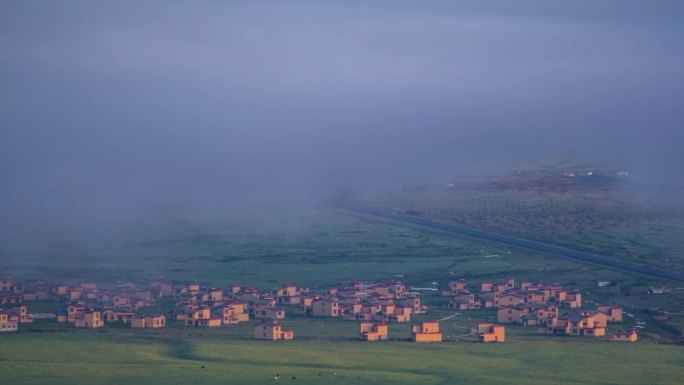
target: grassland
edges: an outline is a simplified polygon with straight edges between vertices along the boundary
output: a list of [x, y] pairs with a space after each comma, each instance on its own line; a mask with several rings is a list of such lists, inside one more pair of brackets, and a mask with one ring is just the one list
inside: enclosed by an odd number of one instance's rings
[[426, 233], [420, 230], [387, 223], [379, 223], [325, 208], [303, 208], [279, 214], [284, 222], [260, 220], [268, 214], [262, 211], [254, 216], [227, 221], [203, 221], [161, 222], [138, 227], [123, 239], [97, 244], [74, 244], [52, 248], [48, 244], [45, 251], [28, 257], [2, 262], [0, 268], [22, 280], [36, 280], [76, 282], [87, 279], [110, 284], [114, 279], [144, 280], [160, 276], [180, 282], [195, 280], [218, 286], [230, 283], [268, 287], [291, 281], [305, 283], [315, 288], [333, 285], [346, 280], [391, 278], [399, 275], [410, 283], [418, 285], [458, 277], [487, 279], [513, 274], [522, 278], [544, 277], [551, 273], [560, 281], [617, 277], [628, 279], [626, 275], [592, 267], [588, 273], [581, 264], [476, 241]]
[[682, 272], [684, 268], [684, 240], [681, 236], [684, 231], [684, 211], [681, 198], [684, 193], [681, 187], [636, 187], [616, 178], [597, 175], [568, 178], [563, 176], [563, 170], [572, 169], [572, 165], [557, 165], [552, 168], [545, 168], [512, 175], [504, 174], [483, 179], [476, 182], [416, 186], [358, 198], [367, 205], [398, 211], [414, 213], [442, 221], [559, 245]]
[[453, 384], [457, 383], [476, 384], [678, 384], [684, 374], [684, 351], [679, 347], [638, 343], [630, 346], [573, 339], [522, 341], [491, 345], [464, 342], [435, 345], [418, 345], [407, 342], [392, 342], [373, 344], [345, 341], [302, 340], [285, 343], [199, 337], [129, 339], [97, 332], [91, 333], [59, 333], [4, 336], [0, 355], [0, 372], [6, 384], [257, 384], [273, 383], [273, 376], [277, 373], [287, 382], [305, 384], [345, 383], [350, 384]]

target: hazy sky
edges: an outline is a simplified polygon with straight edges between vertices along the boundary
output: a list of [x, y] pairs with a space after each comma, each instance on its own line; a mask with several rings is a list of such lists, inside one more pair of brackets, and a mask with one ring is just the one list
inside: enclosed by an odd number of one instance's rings
[[394, 1], [155, 1], [0, 1], [0, 9], [0, 229], [13, 227], [20, 221], [46, 222], [67, 216], [120, 214], [165, 204], [204, 205], [284, 194], [314, 199], [334, 190], [456, 174], [462, 169], [480, 165], [501, 165], [551, 151], [572, 151], [621, 162], [641, 176], [682, 178], [684, 165], [684, 1]]

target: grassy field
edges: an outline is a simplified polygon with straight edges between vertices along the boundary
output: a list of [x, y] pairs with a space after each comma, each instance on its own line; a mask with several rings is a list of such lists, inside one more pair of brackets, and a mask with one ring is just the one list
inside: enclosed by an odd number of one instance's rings
[[681, 236], [684, 231], [684, 209], [681, 198], [684, 193], [681, 188], [642, 187], [636, 188], [614, 178], [594, 176], [568, 178], [562, 177], [565, 167], [559, 165], [554, 168], [537, 170], [519, 175], [501, 175], [484, 179], [476, 183], [455, 183], [451, 186], [442, 185], [425, 185], [391, 191], [373, 196], [360, 197], [358, 200], [368, 205], [403, 212], [413, 212], [434, 219], [545, 242], [684, 272], [684, 240]]
[[92, 244], [47, 245], [44, 252], [0, 263], [0, 270], [11, 273], [19, 280], [65, 281], [72, 283], [87, 279], [109, 284], [118, 278], [142, 281], [160, 276], [180, 282], [195, 280], [216, 286], [231, 283], [268, 287], [291, 281], [305, 283], [314, 287], [323, 287], [350, 280], [390, 278], [400, 276], [412, 284], [423, 284], [458, 277], [489, 279], [512, 274], [522, 278], [545, 277], [551, 272], [560, 281], [614, 277], [628, 279], [625, 275], [591, 267], [589, 273], [582, 269], [587, 266], [571, 261], [559, 261], [545, 256], [472, 240], [441, 236], [394, 224], [374, 222], [325, 208], [304, 208], [277, 214], [285, 221], [261, 220], [266, 215], [263, 211], [250, 217], [228, 221], [203, 221], [161, 222], [139, 227], [122, 238], [115, 241]]
[[474, 384], [678, 384], [684, 374], [684, 350], [679, 347], [641, 343], [625, 345], [566, 338], [559, 340], [514, 341], [505, 344], [447, 343], [436, 345], [419, 345], [408, 342], [368, 343], [348, 341], [314, 341], [268, 342], [213, 338], [139, 338], [129, 340], [103, 333], [55, 333], [2, 336], [2, 348], [0, 352], [0, 371], [5, 384], [260, 384], [272, 383], [277, 372], [285, 382], [309, 384], [341, 383], [346, 384]]

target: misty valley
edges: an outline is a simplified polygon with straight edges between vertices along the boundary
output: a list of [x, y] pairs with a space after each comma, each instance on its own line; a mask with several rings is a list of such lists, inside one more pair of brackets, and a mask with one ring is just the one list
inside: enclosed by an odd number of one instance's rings
[[2, 0], [0, 4], [0, 385], [311, 384], [680, 385], [684, 376], [684, 41], [684, 3], [680, 0], [350, 0], [172, 1]]

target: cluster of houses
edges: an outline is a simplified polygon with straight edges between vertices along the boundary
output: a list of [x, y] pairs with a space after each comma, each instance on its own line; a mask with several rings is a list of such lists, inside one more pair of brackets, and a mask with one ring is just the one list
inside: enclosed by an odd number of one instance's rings
[[[411, 329], [411, 340], [417, 342], [438, 343], [443, 341], [443, 337], [440, 331], [439, 321], [423, 321], [419, 324], [413, 325]], [[481, 323], [477, 325], [477, 331], [480, 342], [505, 342], [505, 326], [491, 323]], [[382, 341], [388, 339], [388, 325], [385, 323], [362, 322], [360, 325], [360, 333], [363, 340], [368, 341]]]
[[75, 286], [61, 285], [52, 286], [52, 295], [67, 301], [66, 310], [56, 313], [57, 322], [68, 322], [79, 328], [98, 328], [104, 326], [105, 322], [111, 323], [118, 322], [131, 325], [131, 327], [143, 327], [147, 328], [162, 327], [166, 324], [166, 317], [161, 314], [137, 314], [139, 309], [153, 306], [156, 298], [164, 296], [164, 289], [153, 280], [145, 287], [139, 287], [131, 282], [123, 282], [117, 283], [114, 289], [99, 288], [95, 282], [84, 282]]
[[394, 280], [387, 280], [369, 283], [359, 281], [353, 282], [349, 285], [343, 285], [326, 290], [326, 296], [311, 297], [310, 301], [301, 301], [300, 306], [300, 313], [305, 315], [341, 317], [346, 320], [369, 322], [409, 322], [414, 314], [427, 314], [427, 306], [423, 305], [419, 296], [410, 293], [402, 282]]
[[[216, 327], [236, 324], [254, 319], [261, 321], [254, 328], [254, 339], [289, 340], [294, 338], [294, 332], [283, 329], [280, 321], [289, 313], [314, 317], [338, 318], [358, 322], [361, 339], [368, 341], [388, 340], [388, 324], [394, 322], [410, 322], [412, 315], [427, 313], [427, 306], [400, 281], [388, 280], [369, 282], [358, 281], [329, 288], [315, 295], [309, 288], [301, 285], [287, 284], [272, 290], [260, 290], [254, 287], [231, 285], [224, 288], [204, 287], [197, 282], [174, 286], [162, 280], [153, 280], [142, 286], [129, 282], [120, 282], [112, 289], [101, 288], [94, 282], [84, 282], [74, 286], [64, 285], [49, 285], [39, 281], [28, 288], [3, 275], [0, 279], [0, 331], [16, 331], [20, 323], [33, 321], [33, 316], [27, 311], [26, 302], [56, 298], [66, 301], [66, 308], [53, 316], [60, 322], [67, 322], [78, 328], [98, 328], [113, 322], [123, 323], [135, 328], [161, 328], [167, 326], [167, 318], [183, 322], [187, 327]], [[441, 294], [450, 297], [447, 307], [456, 310], [497, 308], [497, 323], [480, 323], [476, 329], [480, 342], [505, 342], [505, 322], [537, 327], [540, 333], [576, 336], [604, 336], [608, 322], [622, 322], [622, 311], [619, 306], [599, 305], [596, 310], [576, 310], [582, 307], [582, 297], [579, 291], [564, 289], [561, 285], [524, 281], [516, 286], [514, 277], [499, 281], [479, 282], [477, 292], [470, 291], [465, 280], [450, 281]], [[443, 338], [439, 328], [439, 321], [424, 321], [411, 327], [411, 339], [416, 342], [441, 342]], [[143, 312], [164, 297], [173, 298], [174, 308], [164, 314]], [[614, 333], [612, 341], [636, 341], [636, 331]], [[561, 308], [567, 308], [571, 312], [559, 315]]]
[[[11, 277], [3, 276], [0, 282], [0, 299], [3, 305], [9, 305], [9, 310], [0, 310], [0, 331], [17, 330], [17, 323], [32, 321], [23, 302], [38, 300], [61, 299], [66, 302], [65, 309], [54, 314], [58, 322], [70, 323], [77, 328], [98, 328], [113, 322], [128, 324], [132, 327], [157, 328], [166, 326], [167, 318], [181, 321], [188, 327], [214, 327], [236, 324], [254, 319], [263, 321], [254, 327], [254, 337], [261, 339], [293, 339], [293, 332], [282, 329], [279, 321], [285, 318], [286, 312], [313, 317], [333, 317], [369, 323], [409, 322], [413, 314], [423, 314], [428, 311], [418, 296], [410, 294], [403, 283], [393, 280], [373, 282], [355, 282], [330, 288], [321, 294], [312, 294], [309, 288], [301, 285], [287, 284], [273, 290], [262, 291], [254, 287], [230, 285], [225, 288], [203, 287], [198, 283], [189, 283], [175, 287], [161, 280], [154, 280], [141, 287], [131, 282], [119, 282], [114, 289], [105, 289], [92, 282], [83, 282], [73, 286], [59, 284], [51, 286], [41, 282], [34, 284], [30, 290], [13, 281]], [[153, 306], [156, 300], [164, 297], [174, 298], [174, 309], [165, 314], [140, 314], [141, 309]]]
[[24, 298], [23, 294], [24, 290], [23, 285], [15, 283], [11, 276], [0, 276], [0, 309], [0, 332], [6, 332], [17, 331], [20, 323], [28, 323], [33, 322], [33, 316], [29, 313], [25, 304], [23, 304]]
[[[442, 342], [442, 334], [439, 330], [439, 321], [424, 321], [419, 324], [411, 326], [411, 339], [415, 342]], [[359, 326], [359, 331], [362, 339], [366, 341], [383, 341], [388, 339], [388, 324], [383, 322], [379, 323], [373, 322], [361, 322]]]
[[240, 323], [254, 318], [262, 321], [254, 327], [254, 337], [258, 339], [285, 340], [294, 338], [292, 331], [283, 330], [279, 321], [285, 318], [287, 312], [305, 316], [341, 318], [346, 320], [361, 321], [364, 325], [375, 324], [379, 331], [368, 330], [370, 340], [379, 340], [386, 339], [386, 326], [380, 325], [389, 322], [409, 322], [413, 314], [425, 314], [428, 308], [422, 304], [418, 296], [410, 294], [403, 283], [393, 280], [374, 282], [355, 282], [326, 289], [323, 294], [312, 294], [309, 288], [301, 285], [289, 284], [283, 285], [275, 290], [261, 291], [254, 287], [230, 286], [225, 290], [216, 288], [201, 288], [199, 284], [192, 283], [174, 290], [176, 308], [174, 312], [176, 319], [184, 321], [187, 326], [217, 326]]
[[[517, 323], [527, 326], [536, 326], [540, 333], [556, 335], [583, 336], [605, 336], [608, 322], [622, 322], [622, 308], [618, 305], [598, 305], [596, 310], [571, 310], [559, 316], [559, 308], [577, 309], [582, 307], [582, 296], [580, 291], [566, 289], [556, 283], [540, 283], [529, 281], [523, 281], [516, 287], [514, 278], [510, 277], [500, 281], [479, 283], [478, 293], [474, 293], [468, 290], [467, 280], [450, 281], [446, 289], [440, 293], [451, 298], [447, 306], [452, 309], [464, 310], [486, 308], [497, 308], [497, 323]], [[630, 338], [624, 339], [624, 332], [618, 332], [610, 339], [615, 341], [636, 340], [636, 332], [629, 332]], [[492, 326], [491, 334], [484, 337], [481, 330], [481, 340], [497, 339], [495, 331], [499, 328]]]
[[97, 284], [92, 282], [84, 282], [74, 286], [60, 284], [52, 285], [42, 282], [38, 282], [28, 287], [23, 284], [16, 282], [9, 276], [0, 276], [0, 304], [9, 310], [0, 309], [0, 331], [13, 331], [18, 329], [17, 323], [32, 322], [34, 317], [28, 312], [26, 303], [51, 299], [60, 299], [66, 302], [66, 308], [53, 314], [42, 314], [41, 318], [55, 318], [59, 322], [68, 322], [79, 328], [98, 328], [104, 326], [105, 322], [118, 322], [130, 323], [132, 327], [163, 327], [166, 322], [164, 315], [135, 315], [138, 309], [154, 305], [154, 299], [163, 295], [162, 290], [153, 280], [147, 288], [139, 288], [133, 283], [128, 282], [118, 283], [113, 290], [98, 288]]

